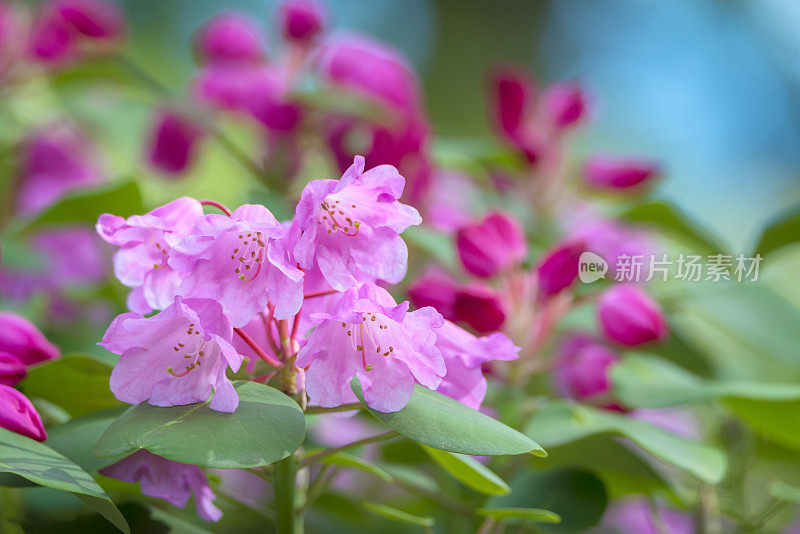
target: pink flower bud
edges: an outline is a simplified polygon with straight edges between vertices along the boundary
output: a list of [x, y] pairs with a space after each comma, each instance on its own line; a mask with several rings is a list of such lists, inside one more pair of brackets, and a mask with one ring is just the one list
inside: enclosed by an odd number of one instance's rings
[[197, 144], [203, 133], [200, 127], [183, 116], [173, 112], [158, 112], [152, 127], [151, 139], [149, 145], [149, 162], [157, 169], [170, 174], [178, 174], [183, 172], [193, 163], [196, 156]]
[[203, 61], [212, 62], [257, 62], [264, 56], [259, 36], [259, 32], [254, 22], [241, 14], [229, 12], [219, 14], [214, 17], [203, 27], [198, 31], [195, 46], [199, 56]]
[[5, 352], [0, 352], [0, 384], [9, 386], [13, 386], [23, 379], [27, 374], [27, 369], [25, 364], [20, 359], [13, 355]]
[[557, 294], [571, 286], [578, 276], [579, 262], [580, 255], [585, 251], [585, 244], [579, 240], [573, 240], [565, 243], [550, 251], [541, 261], [536, 271], [537, 273], [540, 299], [545, 300]]
[[609, 373], [610, 369], [619, 359], [617, 354], [597, 341], [590, 337], [581, 335], [571, 335], [564, 343], [559, 354], [563, 363], [556, 369], [556, 377], [560, 386], [567, 397], [583, 400], [589, 400], [594, 397], [600, 397], [609, 393], [611, 388]]
[[526, 120], [530, 109], [536, 97], [536, 85], [524, 72], [513, 70], [504, 70], [496, 73], [491, 81], [493, 94], [494, 119], [495, 125], [499, 133], [510, 139], [516, 139]]
[[633, 188], [658, 177], [660, 169], [656, 163], [644, 160], [597, 155], [588, 158], [583, 167], [583, 174], [587, 183], [597, 187], [611, 189], [622, 189]]
[[453, 306], [455, 316], [458, 321], [462, 321], [466, 323], [479, 333], [487, 333], [495, 331], [501, 328], [506, 319], [505, 305], [499, 294], [489, 286], [481, 284], [473, 284], [459, 289], [456, 295]]
[[77, 53], [77, 36], [74, 30], [64, 17], [50, 6], [46, 6], [37, 16], [32, 27], [28, 45], [30, 58], [47, 63], [61, 63], [74, 57]]
[[668, 335], [668, 326], [663, 311], [657, 302], [646, 293], [633, 284], [621, 284], [606, 290], [599, 300], [598, 307], [598, 315], [601, 328], [607, 338], [621, 344], [628, 346], [638, 346], [646, 343], [665, 339]]
[[45, 441], [47, 437], [43, 424], [39, 415], [29, 400], [20, 392], [6, 385], [0, 384], [0, 427], [12, 431], [39, 441]]
[[59, 349], [47, 340], [41, 332], [29, 321], [13, 313], [0, 313], [0, 351], [10, 354], [16, 357], [26, 365], [32, 365], [60, 357]]
[[325, 25], [324, 8], [319, 4], [311, 0], [289, 0], [280, 6], [279, 15], [280, 24], [284, 38], [288, 41], [303, 43], [307, 43], [322, 31]]
[[580, 87], [574, 84], [566, 83], [554, 83], [547, 88], [543, 97], [545, 107], [549, 120], [556, 129], [562, 130], [573, 126], [586, 116], [587, 110], [583, 91]]
[[449, 320], [455, 320], [454, 303], [460, 285], [448, 273], [438, 269], [430, 269], [424, 275], [413, 282], [407, 290], [410, 299], [417, 308], [430, 306], [437, 310], [443, 317]]
[[508, 214], [501, 212], [492, 212], [479, 222], [466, 225], [459, 229], [456, 235], [456, 243], [459, 256], [464, 267], [467, 271], [479, 277], [488, 278], [508, 269], [521, 262], [527, 254], [527, 246], [524, 233], [518, 221]]
[[121, 36], [124, 31], [125, 23], [123, 14], [112, 2], [97, 0], [60, 0], [54, 4], [56, 10], [76, 32], [86, 37], [94, 39], [113, 39]]

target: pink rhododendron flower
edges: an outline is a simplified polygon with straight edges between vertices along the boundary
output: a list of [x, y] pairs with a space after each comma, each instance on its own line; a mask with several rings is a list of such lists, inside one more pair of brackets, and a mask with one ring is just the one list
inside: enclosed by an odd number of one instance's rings
[[506, 305], [500, 293], [489, 286], [481, 283], [476, 283], [460, 287], [456, 294], [453, 304], [454, 315], [457, 320], [465, 322], [479, 333], [487, 333], [495, 331], [501, 328], [506, 318]]
[[402, 194], [405, 181], [395, 168], [384, 164], [364, 172], [365, 158], [356, 157], [353, 164], [339, 180], [314, 180], [305, 186], [296, 212], [294, 256], [301, 267], [307, 270], [318, 267], [327, 282], [336, 290], [343, 291], [361, 282], [384, 281], [396, 284], [404, 277], [407, 265], [408, 249], [399, 234], [410, 226], [420, 224], [421, 218], [417, 210], [398, 201]]
[[0, 352], [0, 384], [8, 386], [14, 386], [24, 378], [27, 374], [27, 368], [24, 362], [18, 357], [6, 352]]
[[204, 132], [200, 126], [185, 116], [175, 112], [167, 111], [160, 111], [155, 116], [151, 128], [150, 139], [148, 143], [148, 161], [156, 169], [169, 174], [178, 174], [187, 170], [196, 161], [198, 143], [202, 137]]
[[446, 371], [444, 361], [436, 344], [436, 332], [443, 324], [443, 318], [431, 307], [408, 313], [408, 301], [398, 305], [386, 291], [372, 284], [365, 284], [347, 291], [329, 312], [316, 314], [317, 325], [298, 354], [297, 365], [308, 369], [306, 379], [307, 390], [311, 401], [325, 407], [332, 407], [356, 400], [350, 388], [351, 377], [358, 376], [366, 402], [374, 409], [385, 412], [398, 411], [406, 405], [412, 393], [415, 381], [431, 389], [437, 389]]
[[211, 298], [219, 302], [235, 327], [245, 326], [255, 314], [265, 309], [271, 300], [275, 306], [275, 317], [282, 320], [292, 317], [299, 311], [303, 297], [303, 274], [291, 259], [286, 246], [286, 230], [263, 205], [242, 205], [229, 216], [211, 214], [198, 219], [191, 234], [173, 247], [168, 264], [184, 276], [178, 291], [182, 296]]
[[214, 396], [210, 404], [211, 409], [224, 412], [234, 412], [239, 403], [238, 395], [226, 374], [228, 367], [237, 372], [243, 360], [231, 344], [232, 328], [219, 303], [209, 299], [183, 299], [176, 297], [174, 303], [153, 317], [146, 318], [136, 313], [125, 313], [115, 318], [104, 335], [100, 345], [121, 357], [111, 374], [110, 389], [120, 401], [136, 404], [146, 401], [155, 406], [170, 406], [188, 404], [207, 400], [213, 389]]
[[60, 357], [60, 350], [49, 341], [45, 337], [32, 323], [20, 316], [9, 312], [1, 312], [0, 317], [0, 352], [8, 353], [16, 357], [26, 365], [32, 365]]
[[421, 277], [417, 279], [408, 287], [407, 292], [412, 303], [418, 308], [430, 306], [436, 309], [447, 320], [457, 320], [454, 308], [454, 302], [460, 288], [460, 284], [443, 270], [433, 266], [425, 272]]
[[97, 158], [93, 147], [87, 138], [78, 130], [67, 124], [54, 124], [30, 134], [23, 146], [21, 155], [20, 176], [20, 186], [17, 204], [20, 214], [31, 215], [52, 204], [68, 192], [78, 188], [99, 184], [103, 181], [103, 177], [96, 163]]
[[215, 522], [222, 518], [222, 513], [213, 503], [216, 497], [209, 485], [206, 475], [199, 467], [169, 460], [151, 453], [146, 450], [140, 450], [120, 461], [100, 470], [100, 474], [131, 483], [139, 483], [143, 495], [163, 499], [179, 508], [185, 508], [190, 497], [194, 494], [197, 512], [204, 521]]
[[556, 370], [556, 379], [565, 396], [581, 400], [591, 400], [596, 397], [606, 402], [602, 397], [610, 392], [611, 384], [609, 376], [610, 368], [620, 359], [616, 353], [591, 337], [582, 335], [571, 335], [563, 344], [560, 350], [562, 363]]
[[31, 438], [38, 441], [45, 441], [47, 437], [41, 418], [29, 400], [22, 393], [7, 385], [0, 384], [0, 427]]
[[172, 304], [181, 278], [167, 262], [171, 248], [190, 232], [196, 220], [204, 215], [202, 206], [197, 200], [187, 197], [182, 197], [143, 215], [136, 215], [127, 219], [109, 214], [100, 215], [96, 227], [98, 234], [108, 243], [121, 247], [114, 255], [114, 267], [115, 275], [123, 285], [133, 288], [128, 300], [128, 306], [133, 312], [148, 313], [154, 309], [162, 309]]
[[466, 225], [459, 229], [456, 235], [456, 242], [457, 250], [463, 266], [470, 273], [483, 278], [489, 278], [518, 264], [524, 259], [527, 253], [527, 245], [522, 227], [518, 221], [506, 213], [500, 212], [492, 212], [479, 222]]
[[56, 287], [67, 287], [77, 284], [90, 284], [103, 279], [105, 274], [108, 260], [101, 249], [102, 245], [91, 228], [79, 227], [66, 227], [41, 232], [31, 237], [31, 244], [39, 256], [45, 259], [45, 276]]
[[543, 102], [549, 118], [552, 124], [556, 129], [561, 130], [571, 127], [575, 125], [586, 117], [587, 113], [587, 105], [583, 91], [579, 86], [569, 83], [555, 83], [547, 87], [542, 97]]
[[78, 36], [66, 19], [50, 5], [42, 7], [37, 15], [32, 27], [28, 46], [30, 57], [41, 62], [53, 64], [62, 63], [74, 57], [77, 53], [77, 44]]
[[619, 284], [605, 291], [598, 301], [597, 314], [602, 331], [608, 339], [627, 346], [637, 346], [650, 342], [664, 340], [669, 334], [668, 325], [663, 311], [658, 303], [640, 288], [632, 284]]
[[113, 2], [98, 0], [57, 0], [54, 4], [56, 10], [75, 31], [85, 37], [93, 39], [106, 39], [120, 37], [124, 31], [125, 23], [123, 14]]
[[633, 188], [654, 180], [660, 174], [660, 168], [657, 163], [640, 159], [627, 158], [599, 155], [588, 158], [583, 167], [583, 174], [586, 182], [593, 186], [609, 189], [624, 189]]
[[[442, 232], [450, 233], [471, 222], [472, 217], [471, 212], [473, 207], [478, 205], [482, 194], [470, 176], [462, 173], [437, 170], [431, 177], [430, 183], [425, 194], [423, 212], [423, 217], [427, 225]], [[458, 194], [452, 193], [458, 190]]]
[[437, 391], [454, 399], [474, 409], [479, 409], [487, 390], [487, 383], [481, 368], [482, 364], [494, 360], [510, 361], [518, 358], [520, 348], [516, 346], [504, 334], [497, 332], [485, 337], [479, 338], [446, 320], [444, 324], [437, 332], [437, 345], [445, 361], [447, 371]]
[[198, 31], [195, 47], [202, 61], [207, 62], [259, 62], [264, 56], [258, 29], [254, 21], [243, 15], [233, 12], [225, 12], [216, 15]]
[[490, 82], [493, 100], [491, 104], [494, 112], [494, 124], [500, 134], [512, 141], [518, 139], [535, 104], [537, 89], [534, 82], [527, 74], [516, 69], [503, 69], [494, 73]]
[[580, 240], [569, 240], [550, 251], [541, 259], [536, 271], [539, 290], [539, 298], [545, 300], [570, 287], [578, 277], [580, 255], [586, 250], [585, 244]]
[[288, 0], [279, 7], [278, 17], [283, 36], [288, 42], [307, 43], [319, 34], [324, 28], [325, 23], [324, 6], [312, 0]]
[[695, 534], [695, 520], [692, 515], [672, 508], [658, 505], [654, 507], [652, 502], [648, 498], [632, 497], [621, 500], [616, 500], [610, 504], [603, 516], [600, 528], [621, 534], [658, 534], [665, 532], [672, 534]]

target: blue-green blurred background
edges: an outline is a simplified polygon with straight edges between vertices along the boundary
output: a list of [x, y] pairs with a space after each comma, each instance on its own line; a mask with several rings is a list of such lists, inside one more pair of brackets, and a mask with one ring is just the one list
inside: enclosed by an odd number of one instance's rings
[[[443, 137], [471, 137], [487, 134], [485, 69], [495, 64], [512, 62], [528, 67], [543, 84], [558, 79], [578, 80], [589, 89], [594, 119], [576, 141], [572, 164], [593, 150], [655, 157], [663, 162], [669, 174], [662, 190], [740, 251], [750, 243], [757, 228], [778, 211], [800, 200], [800, 3], [795, 0], [515, 0], [490, 2], [473, 0], [329, 0], [330, 22], [335, 29], [369, 33], [400, 48], [418, 69], [436, 133]], [[270, 22], [276, 2], [269, 0], [127, 0], [124, 4], [130, 15], [133, 53], [165, 82], [179, 88], [190, 78], [193, 66], [189, 43], [194, 30], [222, 8], [245, 11], [262, 22], [268, 41], [276, 36]]]

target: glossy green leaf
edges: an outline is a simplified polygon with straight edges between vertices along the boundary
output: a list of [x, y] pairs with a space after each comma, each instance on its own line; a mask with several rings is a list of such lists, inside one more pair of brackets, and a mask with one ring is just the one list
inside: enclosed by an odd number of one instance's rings
[[117, 461], [118, 459], [96, 457], [94, 453], [94, 447], [100, 437], [115, 420], [126, 410], [124, 406], [82, 416], [71, 420], [63, 424], [48, 429], [48, 437], [47, 444], [52, 448], [77, 464], [89, 473], [93, 473]]
[[470, 456], [450, 452], [423, 446], [424, 450], [430, 455], [433, 460], [455, 478], [474, 490], [487, 495], [501, 495], [510, 492], [510, 487], [502, 479], [488, 468]]
[[[337, 453], [326, 456], [320, 460], [323, 464], [334, 465], [340, 467], [356, 469], [366, 472], [375, 476], [387, 483], [393, 483], [393, 476], [379, 466], [358, 456], [344, 452], [337, 452]], [[308, 451], [307, 454], [310, 455], [316, 451]]]
[[542, 509], [508, 507], [506, 508], [481, 508], [476, 511], [476, 514], [491, 517], [497, 521], [502, 521], [511, 519], [534, 523], [561, 523], [561, 518], [558, 514]]
[[366, 501], [361, 503], [364, 509], [374, 514], [399, 522], [429, 528], [433, 526], [434, 522], [433, 518], [417, 516], [390, 506], [379, 503]]
[[688, 215], [675, 206], [665, 201], [645, 201], [629, 208], [619, 215], [623, 218], [631, 222], [652, 227], [695, 248], [699, 252], [710, 254], [723, 252], [724, 248], [719, 244], [717, 239], [709, 231], [704, 229]]
[[139, 187], [134, 180], [129, 179], [112, 183], [96, 189], [82, 189], [69, 193], [57, 202], [44, 210], [33, 218], [25, 221], [15, 228], [14, 232], [26, 232], [40, 229], [44, 227], [74, 224], [86, 224], [94, 226], [99, 216], [104, 213], [111, 213], [121, 216], [127, 216], [144, 211]]
[[800, 239], [800, 205], [797, 205], [779, 215], [765, 227], [759, 238], [752, 255], [759, 254], [765, 256], [783, 247], [797, 243]]
[[538, 472], [522, 470], [509, 482], [513, 492], [506, 495], [493, 497], [486, 503], [485, 508], [496, 509], [520, 508], [527, 509], [541, 509], [560, 516], [562, 521], [558, 523], [539, 522], [536, 526], [537, 531], [560, 533], [574, 533], [583, 532], [597, 524], [602, 517], [609, 499], [602, 481], [591, 471], [570, 468]]
[[611, 373], [616, 398], [625, 406], [631, 408], [663, 408], [712, 399], [734, 398], [778, 402], [800, 400], [800, 385], [732, 380], [721, 380], [703, 379], [695, 376], [675, 364], [652, 356], [638, 355], [630, 356], [615, 366]]
[[366, 406], [358, 379], [354, 377], [351, 383], [352, 389], [358, 398], [377, 419], [406, 437], [433, 448], [457, 453], [473, 455], [511, 455], [531, 452], [539, 456], [546, 456], [545, 451], [533, 440], [513, 429], [444, 395], [415, 384], [413, 394], [406, 407], [397, 412], [387, 413], [379, 412]]
[[284, 458], [299, 448], [305, 438], [305, 418], [301, 409], [292, 399], [275, 389], [255, 382], [238, 381], [234, 383], [241, 402], [233, 414], [211, 410], [208, 402], [162, 408], [143, 403], [129, 409], [113, 422], [100, 438], [95, 448], [96, 455], [102, 457], [119, 457], [143, 448], [171, 460], [207, 467], [226, 468], [249, 468], [267, 465]]
[[72, 493], [96, 510], [123, 532], [130, 533], [129, 528], [123, 516], [103, 490], [86, 471], [56, 451], [43, 444], [0, 427], [0, 472], [9, 473], [22, 477], [34, 483], [51, 488]]
[[617, 413], [562, 401], [556, 401], [547, 405], [536, 414], [527, 427], [527, 433], [536, 437], [548, 447], [553, 447], [598, 434], [611, 434], [628, 438], [652, 456], [685, 470], [703, 481], [714, 484], [721, 480], [726, 470], [726, 458], [720, 450], [710, 445], [690, 440], [666, 431], [649, 423]]
[[114, 396], [109, 387], [109, 380], [112, 368], [106, 364], [85, 356], [74, 355], [47, 362], [42, 365], [31, 368], [27, 377], [20, 387], [31, 398], [39, 397], [55, 404], [63, 409], [73, 417], [123, 405]]

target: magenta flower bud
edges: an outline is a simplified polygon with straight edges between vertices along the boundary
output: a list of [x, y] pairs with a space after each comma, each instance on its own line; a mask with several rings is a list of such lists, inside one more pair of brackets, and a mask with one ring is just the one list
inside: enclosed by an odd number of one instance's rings
[[434, 308], [446, 319], [455, 321], [454, 302], [460, 285], [448, 273], [438, 269], [430, 269], [424, 275], [413, 282], [407, 290], [411, 302], [418, 308], [429, 306]]
[[587, 158], [583, 168], [583, 174], [586, 181], [593, 186], [609, 189], [623, 189], [632, 188], [653, 180], [658, 177], [660, 170], [659, 166], [655, 162], [637, 159], [598, 155]]
[[32, 365], [60, 357], [60, 352], [58, 348], [47, 340], [43, 334], [29, 321], [13, 313], [5, 312], [0, 314], [0, 352], [4, 352], [15, 356], [26, 365]]
[[459, 256], [464, 267], [467, 271], [479, 277], [488, 278], [517, 265], [524, 259], [527, 253], [527, 246], [523, 229], [517, 220], [508, 214], [501, 212], [492, 212], [479, 222], [466, 225], [459, 229], [456, 235], [456, 243]]
[[27, 397], [15, 389], [6, 385], [0, 384], [0, 427], [31, 438], [38, 441], [45, 441], [47, 437], [41, 418]]
[[22, 380], [27, 374], [27, 369], [25, 364], [17, 357], [11, 354], [4, 352], [0, 352], [0, 384], [9, 386], [13, 386]]
[[489, 333], [499, 330], [505, 321], [506, 316], [505, 305], [500, 295], [492, 288], [483, 284], [474, 284], [461, 288], [456, 295], [453, 306], [456, 319], [466, 323], [479, 333]]
[[642, 290], [633, 284], [621, 284], [606, 290], [599, 300], [598, 307], [598, 316], [601, 328], [607, 338], [623, 345], [634, 347], [650, 342], [664, 340], [668, 335], [668, 327], [664, 313], [658, 303]]
[[568, 397], [580, 400], [589, 400], [593, 398], [605, 396], [612, 389], [609, 374], [610, 369], [619, 359], [616, 353], [590, 337], [581, 335], [573, 335], [566, 340], [560, 351], [562, 364], [556, 369], [556, 377], [563, 393]]
[[565, 83], [554, 83], [547, 88], [543, 97], [545, 107], [549, 120], [554, 127], [559, 130], [563, 130], [575, 125], [587, 115], [587, 109], [584, 94], [581, 88], [575, 84]]
[[280, 6], [279, 13], [280, 26], [284, 37], [287, 41], [301, 43], [307, 43], [320, 33], [324, 29], [325, 23], [325, 16], [323, 7], [318, 3], [311, 0], [288, 0]]
[[111, 39], [119, 37], [124, 33], [125, 21], [122, 12], [111, 2], [99, 0], [59, 0], [54, 4], [54, 8], [77, 33], [92, 39]]
[[74, 57], [77, 52], [77, 36], [73, 28], [61, 14], [51, 6], [45, 6], [37, 15], [31, 29], [28, 45], [29, 54], [31, 58], [42, 62], [55, 64], [62, 63]]
[[491, 81], [493, 96], [494, 117], [495, 125], [499, 133], [510, 139], [515, 139], [523, 126], [529, 111], [536, 97], [536, 85], [525, 73], [514, 70], [505, 70], [495, 74]]
[[169, 111], [163, 111], [158, 113], [153, 123], [148, 156], [150, 163], [158, 170], [171, 174], [179, 174], [185, 171], [195, 161], [198, 142], [202, 136], [203, 131], [198, 125], [179, 114]]
[[264, 56], [259, 36], [259, 32], [254, 22], [249, 18], [237, 13], [228, 12], [216, 15], [204, 26], [200, 29], [197, 35], [195, 45], [199, 57], [205, 62], [257, 62]]
[[579, 240], [574, 240], [562, 244], [548, 252], [540, 262], [536, 270], [538, 281], [540, 299], [545, 300], [557, 294], [571, 286], [578, 276], [579, 262], [580, 255], [585, 251], [585, 244]]

